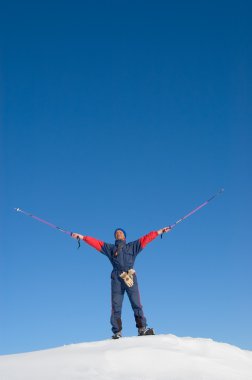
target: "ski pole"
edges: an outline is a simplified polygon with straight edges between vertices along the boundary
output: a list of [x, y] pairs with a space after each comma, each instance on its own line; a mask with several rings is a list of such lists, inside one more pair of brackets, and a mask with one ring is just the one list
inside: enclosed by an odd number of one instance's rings
[[173, 224], [169, 226], [171, 229], [175, 227], [175, 226], [195, 213], [205, 206], [211, 201], [219, 195], [224, 192], [224, 189], [222, 187], [219, 191], [206, 201], [204, 202], [200, 205], [178, 220]]
[[[14, 208], [15, 211], [23, 213], [23, 214], [28, 216], [42, 223], [47, 225], [52, 228], [56, 229], [70, 236], [72, 236], [72, 232], [66, 230], [51, 223], [32, 214], [26, 211], [19, 208]], [[77, 238], [78, 242], [78, 249], [80, 246], [80, 241], [79, 237]]]

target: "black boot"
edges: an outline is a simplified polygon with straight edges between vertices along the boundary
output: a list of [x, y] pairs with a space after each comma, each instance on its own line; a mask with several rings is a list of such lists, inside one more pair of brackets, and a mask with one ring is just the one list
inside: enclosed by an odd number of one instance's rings
[[153, 328], [141, 327], [143, 328], [139, 328], [138, 331], [138, 336], [144, 336], [151, 335], [155, 335], [154, 329]]

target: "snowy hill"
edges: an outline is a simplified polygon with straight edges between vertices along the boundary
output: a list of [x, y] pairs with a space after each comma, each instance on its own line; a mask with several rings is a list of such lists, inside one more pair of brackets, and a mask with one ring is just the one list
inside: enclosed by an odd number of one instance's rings
[[76, 344], [48, 350], [21, 354], [0, 356], [0, 380], [89, 380], [93, 379], [100, 380], [202, 380], [252, 380], [252, 351], [245, 351], [233, 346], [222, 343], [218, 343], [208, 339], [180, 338], [173, 335], [156, 335], [158, 336], [136, 337], [125, 338], [115, 341], [111, 340], [89, 343]]

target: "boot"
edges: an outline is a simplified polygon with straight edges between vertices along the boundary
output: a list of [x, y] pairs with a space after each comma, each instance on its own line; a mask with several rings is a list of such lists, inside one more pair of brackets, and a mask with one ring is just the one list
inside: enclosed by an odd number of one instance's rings
[[116, 333], [114, 333], [114, 336], [113, 334], [112, 339], [118, 339], [122, 337], [122, 332], [120, 331]]
[[154, 335], [155, 335], [154, 329], [152, 328], [142, 327], [138, 329], [138, 336]]

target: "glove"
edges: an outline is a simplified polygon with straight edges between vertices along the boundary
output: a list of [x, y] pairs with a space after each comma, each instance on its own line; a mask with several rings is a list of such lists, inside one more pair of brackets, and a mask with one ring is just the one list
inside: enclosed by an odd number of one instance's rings
[[125, 284], [129, 287], [132, 287], [134, 284], [133, 275], [135, 274], [135, 270], [133, 269], [131, 269], [127, 272], [122, 272], [120, 275], [120, 277], [124, 280]]

